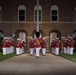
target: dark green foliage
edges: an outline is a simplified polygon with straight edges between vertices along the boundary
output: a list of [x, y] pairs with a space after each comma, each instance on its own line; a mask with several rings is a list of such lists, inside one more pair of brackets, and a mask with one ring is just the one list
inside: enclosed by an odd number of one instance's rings
[[1, 53], [0, 51], [0, 62], [7, 59], [12, 57], [16, 55], [15, 53], [3, 55], [2, 51]]
[[2, 43], [3, 37], [0, 37], [0, 52], [2, 52]]
[[76, 62], [76, 53], [75, 51], [73, 55], [67, 54], [62, 53], [64, 52], [60, 52], [60, 56], [61, 56], [74, 62]]
[[74, 48], [74, 52], [76, 52], [76, 42], [75, 40]]

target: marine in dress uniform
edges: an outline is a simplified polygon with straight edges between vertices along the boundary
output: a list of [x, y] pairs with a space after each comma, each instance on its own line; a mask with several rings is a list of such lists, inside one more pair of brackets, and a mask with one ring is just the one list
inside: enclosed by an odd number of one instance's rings
[[20, 46], [20, 50], [19, 53], [22, 54], [23, 50], [22, 46], [23, 48], [23, 44], [20, 38], [20, 44], [19, 42]]
[[39, 57], [41, 46], [41, 44], [42, 38], [36, 38], [34, 41], [35, 46], [36, 50], [36, 57]]
[[10, 37], [11, 49], [11, 53], [14, 53], [15, 42], [13, 38], [11, 37]]
[[34, 53], [34, 39], [32, 37], [29, 43], [30, 47], [30, 55], [32, 56]]
[[59, 38], [56, 38], [55, 47], [55, 55], [59, 55], [59, 54], [60, 42]]
[[24, 48], [26, 45], [26, 44], [23, 40], [21, 41], [22, 45], [22, 53], [24, 53]]
[[16, 45], [16, 55], [19, 55], [20, 54], [20, 50], [21, 46], [20, 43], [21, 43], [19, 38], [17, 38]]
[[46, 42], [45, 38], [43, 38], [41, 43], [42, 53], [45, 57], [46, 51]]
[[55, 44], [56, 40], [54, 38], [51, 43], [52, 51], [53, 55], [55, 52]]
[[64, 39], [63, 42], [64, 53], [67, 53], [67, 50], [66, 52], [67, 48], [67, 39]]
[[2, 42], [2, 45], [3, 55], [6, 55], [7, 54], [6, 50], [7, 52], [7, 47], [5, 37]]
[[7, 49], [7, 54], [10, 54], [11, 52], [11, 44], [9, 38], [6, 39]]
[[70, 42], [70, 38], [68, 38], [67, 43], [67, 51], [66, 49], [67, 52], [65, 53], [69, 54], [70, 52], [70, 47], [69, 46]]
[[70, 50], [69, 54], [72, 55], [73, 55], [74, 43], [73, 37], [71, 37], [71, 40], [69, 46], [70, 49], [69, 52]]

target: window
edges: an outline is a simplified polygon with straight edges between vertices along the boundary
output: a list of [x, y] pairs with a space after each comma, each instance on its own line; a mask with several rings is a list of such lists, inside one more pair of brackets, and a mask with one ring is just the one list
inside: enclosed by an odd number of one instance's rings
[[76, 23], [76, 8], [75, 6], [74, 15], [74, 20]]
[[[39, 6], [39, 22], [43, 21], [42, 20], [42, 8], [43, 7]], [[34, 21], [37, 21], [37, 6], [35, 6], [34, 11]]]
[[0, 6], [0, 21], [2, 21], [2, 8]]
[[18, 9], [18, 21], [25, 21], [26, 19], [26, 9], [24, 5], [20, 5]]
[[51, 21], [58, 21], [58, 7], [55, 5], [54, 4], [51, 8], [50, 12], [51, 16]]

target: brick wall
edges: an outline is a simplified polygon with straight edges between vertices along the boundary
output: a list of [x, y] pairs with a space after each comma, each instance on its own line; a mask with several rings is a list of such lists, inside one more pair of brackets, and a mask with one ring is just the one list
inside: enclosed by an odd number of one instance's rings
[[[42, 23], [40, 25], [40, 29], [43, 33], [45, 38], [46, 38], [47, 44], [47, 50], [50, 50], [50, 32], [53, 30], [58, 30], [61, 34], [61, 38], [64, 37], [66, 37], [69, 33], [69, 35], [73, 35], [72, 34], [76, 29], [76, 23], [74, 21], [74, 9], [76, 4], [76, 0], [68, 0], [70, 1], [62, 0], [40, 0], [40, 3], [39, 1], [41, 8], [42, 6]], [[34, 8], [36, 4], [36, 0], [7, 0], [9, 1], [5, 0], [0, 0], [0, 5], [2, 8], [2, 22], [0, 22], [0, 30], [3, 31], [4, 36], [9, 36], [13, 33], [15, 33], [19, 30], [24, 30], [26, 32], [27, 36], [27, 49], [29, 49], [29, 43], [28, 43], [31, 36], [32, 38], [33, 34], [33, 33], [36, 29], [36, 23], [34, 23]], [[59, 22], [54, 22], [56, 23], [50, 22], [50, 7], [53, 5], [57, 5], [59, 10]], [[18, 22], [18, 6], [20, 5], [25, 5], [26, 9], [26, 22]]]

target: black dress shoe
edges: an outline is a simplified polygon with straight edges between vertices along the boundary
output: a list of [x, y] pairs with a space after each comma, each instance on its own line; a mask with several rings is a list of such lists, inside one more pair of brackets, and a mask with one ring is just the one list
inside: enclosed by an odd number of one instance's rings
[[39, 56], [36, 56], [36, 58], [39, 58]]
[[32, 56], [34, 55], [29, 55]]

